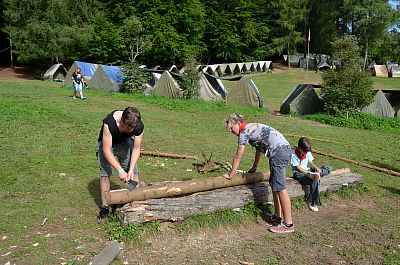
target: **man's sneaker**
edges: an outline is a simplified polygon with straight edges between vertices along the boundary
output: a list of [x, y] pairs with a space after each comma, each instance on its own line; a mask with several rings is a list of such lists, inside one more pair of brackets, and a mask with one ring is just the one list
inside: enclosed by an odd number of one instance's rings
[[74, 101], [76, 98], [74, 95], [73, 97]]
[[315, 181], [320, 179], [320, 174], [315, 172], [311, 172], [307, 174], [308, 178], [313, 179], [311, 180]]
[[273, 226], [269, 228], [270, 231], [276, 233], [290, 233], [294, 232], [294, 224], [291, 224], [293, 225], [289, 227], [284, 223], [282, 223], [276, 226]]
[[309, 209], [314, 212], [318, 212], [319, 210], [317, 206], [315, 205], [309, 204]]
[[277, 216], [274, 214], [266, 214], [264, 217], [267, 223], [272, 226], [276, 226], [282, 223], [282, 218]]
[[85, 100], [87, 98], [85, 97], [81, 97], [82, 100]]
[[103, 207], [100, 208], [99, 215], [97, 217], [98, 221], [102, 221], [106, 219], [109, 213], [109, 211], [108, 207], [101, 206]]

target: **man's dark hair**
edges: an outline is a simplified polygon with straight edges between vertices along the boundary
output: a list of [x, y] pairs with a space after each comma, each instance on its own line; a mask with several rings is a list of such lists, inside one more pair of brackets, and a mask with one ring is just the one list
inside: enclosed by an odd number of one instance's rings
[[131, 128], [135, 128], [139, 123], [141, 120], [141, 115], [139, 111], [139, 110], [134, 107], [128, 107], [123, 111], [122, 116], [122, 120], [127, 126]]
[[307, 152], [311, 151], [311, 144], [309, 139], [305, 137], [301, 137], [298, 142], [298, 146], [302, 151]]

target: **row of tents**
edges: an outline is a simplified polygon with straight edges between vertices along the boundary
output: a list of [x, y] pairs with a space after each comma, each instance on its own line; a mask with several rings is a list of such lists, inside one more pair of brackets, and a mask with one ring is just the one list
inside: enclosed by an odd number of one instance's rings
[[[225, 101], [226, 103], [259, 107], [263, 107], [264, 103], [259, 91], [253, 80], [245, 77], [241, 77], [234, 88], [228, 93], [220, 79], [216, 78], [216, 77], [200, 71], [199, 85], [200, 89], [199, 93], [200, 98], [207, 101]], [[148, 83], [147, 88], [144, 92], [144, 94], [149, 95], [151, 94], [161, 96], [175, 98], [182, 97], [184, 92], [181, 90], [177, 81], [170, 72], [165, 70], [162, 74], [152, 72], [153, 79]], [[230, 80], [239, 80], [235, 78]]]
[[286, 64], [288, 64], [292, 67], [296, 67], [301, 68], [313, 70], [325, 70], [335, 68], [338, 63], [336, 61], [332, 60], [331, 59], [329, 55], [322, 54], [308, 53], [310, 54], [298, 53], [297, 54], [285, 55], [283, 55], [283, 58]]
[[257, 61], [253, 62], [232, 63], [226, 64], [219, 64], [207, 65], [204, 67], [202, 67], [202, 71], [211, 75], [220, 76], [218, 77], [236, 75], [249, 74], [259, 72], [265, 72], [272, 71], [273, 69], [272, 61]]
[[400, 65], [399, 67], [398, 63], [388, 63], [384, 65], [380, 65], [376, 64], [374, 61], [368, 66], [368, 70], [370, 70], [372, 74], [373, 75], [377, 77], [391, 77], [396, 78], [400, 77]]
[[[315, 113], [322, 112], [324, 103], [320, 93], [321, 86], [312, 84], [298, 84], [288, 95], [283, 101], [280, 108], [280, 113], [285, 114], [296, 113], [300, 115], [312, 114]], [[378, 90], [373, 92], [374, 94], [373, 102], [366, 106], [359, 108], [363, 112], [369, 113], [377, 117], [395, 117], [400, 118], [400, 90]]]
[[[204, 70], [199, 72], [200, 99], [211, 101], [224, 101], [231, 104], [246, 105], [260, 107], [264, 107], [264, 101], [256, 85], [251, 79], [243, 77], [224, 79], [225, 80], [239, 80], [234, 88], [228, 93], [223, 84], [222, 79], [210, 74]], [[44, 76], [46, 79], [50, 72], [52, 77], [47, 79], [60, 80], [64, 80], [65, 86], [72, 86], [72, 74], [77, 67], [80, 67], [85, 78], [90, 87], [98, 88], [110, 91], [119, 91], [119, 86], [122, 79], [122, 75], [119, 67], [115, 66], [99, 65], [76, 61], [71, 67], [69, 71], [66, 71], [62, 64], [50, 67]], [[281, 103], [280, 113], [296, 113], [300, 115], [312, 114], [323, 111], [323, 101], [320, 95], [321, 86], [312, 84], [298, 84]], [[146, 85], [147, 87], [144, 93], [168, 97], [181, 97], [184, 93], [179, 87], [177, 80], [181, 75], [177, 73], [177, 70], [172, 67], [168, 70], [150, 70], [152, 78]], [[369, 105], [362, 108], [361, 110], [372, 114], [375, 116], [390, 117], [400, 117], [400, 91], [396, 90], [380, 90], [375, 92], [374, 101]]]
[[[88, 86], [109, 91], [119, 91], [123, 76], [120, 67], [94, 64], [79, 61], [75, 61], [67, 72], [62, 64], [53, 65], [44, 75], [42, 79], [64, 81], [65, 86], [73, 86], [72, 75], [76, 68], [80, 67]], [[200, 98], [204, 100], [221, 101], [234, 104], [255, 106], [259, 107], [263, 107], [263, 101], [258, 89], [252, 80], [242, 77], [233, 90], [228, 94], [221, 80], [214, 76], [209, 74], [209, 71], [199, 71]], [[151, 72], [152, 78], [146, 85], [147, 87], [144, 93], [168, 97], [181, 97], [184, 93], [179, 87], [177, 80], [181, 76], [176, 67], [173, 66], [168, 70], [146, 69]], [[238, 80], [237, 77], [231, 80]]]
[[75, 61], [67, 72], [66, 68], [61, 64], [55, 64], [50, 67], [43, 76], [42, 79], [45, 80], [63, 81], [65, 86], [73, 86], [72, 75], [78, 66], [79, 67], [87, 83], [85, 84], [91, 87], [101, 89], [109, 91], [119, 91], [123, 76], [119, 66], [112, 66], [96, 64], [88, 63], [79, 61]]

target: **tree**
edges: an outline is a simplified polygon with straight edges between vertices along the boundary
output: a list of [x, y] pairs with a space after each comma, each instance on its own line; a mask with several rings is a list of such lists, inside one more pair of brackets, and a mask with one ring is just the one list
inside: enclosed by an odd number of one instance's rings
[[387, 0], [348, 0], [346, 1], [349, 6], [349, 9], [352, 9], [352, 30], [354, 35], [358, 37], [360, 45], [364, 47], [364, 61], [363, 65], [366, 69], [368, 61], [368, 53], [370, 45], [383, 38], [388, 28], [394, 24], [394, 17], [395, 13], [389, 4]]
[[364, 106], [372, 102], [372, 93], [373, 83], [371, 75], [363, 70], [362, 69], [362, 61], [360, 55], [360, 49], [354, 36], [347, 35], [333, 42], [333, 58], [340, 61], [340, 64], [336, 70], [327, 71], [322, 74], [323, 82], [322, 92], [324, 103], [324, 107], [325, 111], [331, 114], [336, 115], [350, 114], [358, 111], [360, 106]]
[[172, 64], [182, 64], [184, 58], [191, 56], [195, 56], [204, 50], [204, 45], [201, 40], [204, 29], [204, 11], [203, 6], [199, 0], [193, 0], [179, 1], [181, 0], [167, 1], [158, 0], [150, 1], [141, 0], [135, 2], [136, 14], [139, 18], [147, 34], [151, 35], [151, 40], [154, 45], [143, 53], [143, 59], [146, 63], [153, 64], [158, 64], [170, 66]]
[[207, 15], [206, 22], [206, 28], [204, 40], [208, 49], [208, 55], [206, 60], [235, 62], [236, 61], [250, 61], [265, 56], [268, 47], [264, 45], [263, 41], [269, 42], [269, 29], [266, 18], [268, 3], [262, 0], [251, 1], [249, 0], [205, 0], [204, 2]]
[[93, 18], [93, 27], [91, 40], [88, 46], [87, 52], [84, 57], [89, 61], [104, 64], [121, 64], [122, 62], [126, 62], [129, 56], [129, 53], [125, 45], [125, 43], [121, 33], [122, 29], [116, 25], [111, 22], [103, 11], [98, 11]]
[[125, 41], [129, 44], [126, 45], [129, 47], [130, 55], [129, 60], [132, 62], [136, 60], [137, 56], [139, 56], [145, 49], [149, 49], [151, 45], [151, 42], [145, 39], [144, 33], [144, 29], [141, 22], [140, 22], [139, 18], [133, 15], [124, 20], [122, 31], [122, 35], [125, 37]]
[[200, 92], [200, 86], [199, 82], [200, 78], [199, 72], [197, 69], [198, 64], [194, 58], [192, 57], [188, 57], [190, 58], [185, 59], [185, 70], [182, 75], [182, 79], [179, 84], [181, 89], [183, 90], [183, 97], [187, 99], [194, 99], [198, 97]]
[[5, 31], [12, 35], [14, 45], [18, 54], [18, 60], [24, 62], [48, 63], [48, 61], [56, 62], [70, 58], [71, 54], [78, 55], [82, 51], [89, 41], [91, 34], [91, 28], [88, 23], [90, 14], [94, 12], [94, 1], [62, 0], [3, 0], [6, 6], [5, 15]]
[[124, 78], [123, 80], [122, 91], [127, 92], [137, 93], [141, 94], [144, 91], [146, 82], [150, 79], [150, 74], [141, 68], [139, 68], [139, 64], [136, 62], [132, 61], [128, 63], [121, 66], [121, 70], [123, 74]]
[[[304, 34], [302, 26], [305, 20], [306, 16], [308, 12], [307, 5], [307, 0], [294, 0], [290, 1], [280, 0], [276, 0], [272, 2], [272, 6], [274, 7], [276, 15], [275, 19], [276, 26], [274, 32], [274, 36], [272, 39], [271, 50], [271, 54], [275, 54], [277, 53], [282, 54], [286, 50], [288, 55], [292, 54], [297, 52], [297, 45], [303, 43], [304, 43]], [[298, 30], [299, 27], [302, 30]]]

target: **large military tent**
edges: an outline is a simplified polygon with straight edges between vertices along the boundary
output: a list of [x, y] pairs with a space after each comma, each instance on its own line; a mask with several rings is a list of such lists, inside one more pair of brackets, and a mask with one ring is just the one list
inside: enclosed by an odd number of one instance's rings
[[219, 68], [222, 76], [226, 74], [227, 73], [225, 73], [228, 66], [227, 64], [219, 64]]
[[320, 61], [320, 62], [316, 67], [316, 69], [320, 71], [323, 70], [328, 70], [332, 67], [326, 62], [328, 61]]
[[388, 73], [387, 66], [385, 65], [374, 65], [373, 74], [374, 76], [381, 77], [388, 77]]
[[286, 64], [288, 64], [287, 60], [288, 61], [289, 60], [290, 67], [291, 66], [299, 67], [300, 59], [301, 58], [305, 56], [302, 54], [298, 54], [294, 55], [294, 54], [292, 55], [284, 55], [284, 59]]
[[148, 86], [152, 88], [155, 84], [160, 78], [162, 74], [154, 72], [150, 72], [151, 74], [151, 78], [147, 83]]
[[260, 71], [266, 72], [268, 69], [273, 70], [273, 68], [272, 61], [258, 61], [259, 68], [259, 72]]
[[[216, 89], [213, 86], [208, 80], [204, 73], [200, 72], [200, 77], [199, 81], [200, 89], [200, 98], [205, 100], [208, 101], [212, 101], [223, 100], [225, 95], [223, 95]], [[214, 77], [209, 75], [209, 78], [213, 78], [216, 79]]]
[[319, 85], [307, 84], [298, 84], [288, 95], [283, 101], [280, 109], [280, 113], [285, 114], [293, 113], [297, 113], [301, 115], [310, 114], [320, 112], [323, 110], [323, 103], [316, 91], [316, 89], [321, 87]]
[[53, 64], [45, 73], [42, 78], [42, 80], [63, 81], [64, 81], [67, 74], [67, 71], [63, 65], [64, 64], [58, 63], [60, 64]]
[[317, 61], [315, 57], [315, 55], [311, 55], [311, 53], [308, 57], [308, 58], [301, 57], [299, 61], [299, 66], [300, 68], [309, 69], [316, 69], [317, 65]]
[[180, 97], [181, 93], [181, 91], [178, 84], [171, 75], [168, 71], [164, 71], [160, 78], [155, 84], [153, 88], [150, 92], [154, 94], [154, 95], [158, 95], [162, 96], [175, 98], [176, 97]]
[[226, 102], [232, 104], [244, 105], [248, 105], [258, 107], [263, 107], [263, 101], [258, 90], [258, 89], [252, 80], [244, 77], [242, 77], [237, 84], [235, 88], [230, 91], [229, 92], [226, 97]]
[[382, 90], [382, 91], [388, 100], [390, 104], [394, 110], [397, 114], [397, 117], [400, 118], [399, 113], [400, 115], [400, 90]]
[[400, 66], [392, 65], [390, 68], [390, 76], [394, 78], [396, 78], [400, 77]]
[[362, 112], [370, 113], [374, 116], [381, 117], [394, 117], [395, 113], [395, 112], [393, 108], [382, 91], [380, 89], [375, 95], [372, 103], [366, 106], [361, 109]]
[[209, 75], [206, 73], [204, 73], [204, 75], [209, 83], [210, 83], [214, 90], [216, 90], [222, 97], [224, 99], [226, 98], [227, 92], [220, 78], [218, 78], [214, 76]]
[[86, 81], [90, 80], [94, 74], [98, 66], [97, 64], [88, 63], [79, 61], [75, 61], [72, 65], [68, 71], [66, 76], [65, 77], [64, 85], [67, 86], [71, 86], [73, 85], [72, 76], [78, 66], [80, 68], [83, 75]]
[[123, 75], [121, 71], [119, 66], [118, 66], [99, 65], [91, 79], [87, 82], [89, 86], [94, 88], [101, 89], [112, 92], [119, 92], [120, 90], [120, 86], [122, 83], [123, 79]]

